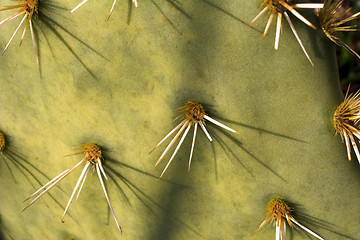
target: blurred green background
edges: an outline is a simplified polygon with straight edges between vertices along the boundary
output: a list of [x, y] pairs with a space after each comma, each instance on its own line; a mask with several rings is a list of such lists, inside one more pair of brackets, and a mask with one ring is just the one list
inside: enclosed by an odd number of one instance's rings
[[[350, 83], [351, 85], [351, 91], [355, 91], [360, 88], [360, 59], [354, 56], [345, 49], [337, 46], [337, 56], [339, 68], [339, 73], [342, 89], [345, 93]], [[348, 32], [346, 33], [340, 33], [342, 40], [350, 46], [358, 53], [360, 50], [360, 32]], [[357, 0], [345, 0], [342, 7], [343, 11], [345, 11], [350, 8], [353, 10], [348, 13], [349, 16], [359, 11], [360, 9], [360, 2]], [[359, 26], [360, 20], [352, 22], [358, 26]]]

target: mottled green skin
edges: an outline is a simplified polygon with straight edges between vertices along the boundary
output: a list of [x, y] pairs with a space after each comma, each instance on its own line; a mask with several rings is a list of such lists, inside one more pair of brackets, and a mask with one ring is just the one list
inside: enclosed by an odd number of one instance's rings
[[[250, 236], [265, 218], [265, 207], [269, 199], [278, 196], [298, 205], [303, 213], [327, 223], [330, 231], [305, 221], [301, 222], [326, 239], [345, 239], [334, 231], [360, 240], [359, 228], [360, 196], [359, 166], [356, 160], [349, 162], [339, 136], [335, 137], [331, 120], [334, 109], [341, 99], [333, 45], [317, 31], [311, 29], [293, 18], [295, 26], [316, 67], [310, 65], [285, 21], [278, 51], [273, 50], [275, 29], [273, 25], [263, 43], [261, 37], [267, 18], [260, 18], [251, 28], [247, 25], [259, 12], [260, 1], [209, 1], [230, 14], [228, 14], [203, 1], [181, 1], [181, 6], [193, 19], [188, 18], [167, 3], [156, 1], [181, 34], [176, 31], [150, 1], [139, 1], [140, 8], [131, 10], [131, 23], [127, 24], [129, 4], [124, 1], [118, 1], [112, 16], [106, 21], [112, 2], [91, 0], [73, 14], [61, 11], [64, 17], [50, 14], [70, 31], [102, 54], [107, 60], [97, 55], [65, 33], [59, 31], [98, 79], [93, 78], [56, 36], [44, 27], [52, 52], [43, 35], [39, 34], [41, 78], [37, 68], [30, 37], [28, 33], [22, 47], [17, 46], [18, 37], [4, 55], [0, 57], [1, 129], [12, 138], [14, 147], [50, 178], [80, 161], [81, 156], [63, 157], [76, 151], [74, 145], [95, 141], [104, 148], [105, 156], [159, 176], [171, 154], [152, 172], [151, 169], [166, 146], [161, 147], [150, 155], [148, 153], [177, 123], [172, 120], [179, 114], [176, 109], [189, 100], [197, 100], [204, 104], [207, 113], [225, 123], [240, 133], [224, 135], [212, 123], [207, 125], [211, 135], [217, 133], [251, 174], [232, 156], [229, 157], [216, 139], [211, 144], [202, 132], [198, 132], [191, 171], [187, 173], [187, 162], [190, 151], [192, 131], [163, 178], [184, 184], [184, 188], [105, 162], [105, 171], [110, 166], [133, 182], [160, 205], [161, 209], [152, 204], [153, 214], [122, 184], [132, 206], [128, 205], [111, 179], [106, 183], [113, 207], [124, 233], [120, 235], [110, 213], [96, 173], [89, 177], [78, 200], [73, 202], [63, 225], [60, 221], [63, 210], [48, 194], [21, 214], [22, 209], [27, 205], [21, 202], [40, 186], [34, 181], [34, 188], [15, 167], [16, 182], [1, 161], [0, 175], [1, 229], [4, 239], [151, 239], [246, 239], [259, 240], [275, 238], [275, 227], [267, 226]], [[62, 205], [66, 205], [81, 170], [77, 169], [60, 183], [61, 190], [55, 187], [51, 192]], [[0, 46], [4, 47], [16, 27], [17, 19], [1, 27]], [[300, 230], [290, 230], [287, 236], [294, 240], [306, 239], [306, 235]], [[78, 3], [65, 1], [64, 5], [70, 9]], [[35, 173], [43, 184], [48, 180]], [[1, 20], [9, 13], [0, 12]], [[263, 165], [243, 149], [254, 155]]]

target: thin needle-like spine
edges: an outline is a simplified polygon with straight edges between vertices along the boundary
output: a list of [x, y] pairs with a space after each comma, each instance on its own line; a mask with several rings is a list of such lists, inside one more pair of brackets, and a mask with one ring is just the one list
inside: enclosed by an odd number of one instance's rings
[[273, 12], [271, 13], [266, 26], [263, 34], [262, 39], [263, 40], [267, 34], [268, 31], [273, 19], [275, 13]]
[[355, 140], [352, 134], [347, 135], [349, 136], [351, 144], [352, 144], [354, 151], [357, 157], [357, 159], [360, 159], [360, 154]]
[[250, 25], [251, 25], [261, 16], [270, 8], [267, 6], [251, 21]]
[[345, 140], [347, 152], [348, 158], [350, 162], [351, 159], [351, 150], [349, 140], [348, 135], [344, 129], [343, 131], [343, 135]]
[[[63, 174], [57, 175], [61, 177], [59, 178], [48, 187], [42, 192], [26, 206], [22, 211], [24, 211], [34, 203], [43, 195], [58, 183], [63, 179], [75, 169], [85, 161], [83, 160], [81, 161], [73, 167], [64, 171]], [[37, 193], [41, 190], [39, 188], [39, 190], [35, 192]], [[30, 197], [25, 200], [25, 201], [31, 198], [32, 197]], [[31, 195], [34, 196], [35, 194], [35, 193]], [[51, 183], [54, 179], [50, 181]], [[43, 189], [44, 187], [40, 188]], [[46, 185], [48, 185], [47, 183]]]
[[278, 50], [279, 43], [281, 30], [282, 17], [282, 13], [278, 13], [277, 25], [276, 29], [275, 44], [275, 49]]
[[149, 154], [151, 153], [158, 147], [170, 136], [186, 122], [186, 119], [184, 120], [173, 129], [157, 144], [153, 150], [151, 150]]
[[65, 215], [75, 194], [76, 192], [76, 191], [80, 185], [85, 174], [87, 170], [91, 163], [89, 162], [87, 162], [79, 178], [71, 195], [67, 205], [61, 218], [62, 223], [64, 220]]
[[75, 11], [88, 1], [89, 0], [84, 0], [79, 4], [75, 7], [75, 8], [71, 10], [71, 13], [75, 12]]
[[185, 128], [189, 123], [189, 120], [186, 120], [184, 124], [182, 126], [178, 132], [172, 140], [164, 151], [163, 153], [158, 160], [155, 165], [154, 168], [159, 164], [166, 154], [177, 139]]
[[323, 2], [321, 5], [321, 3], [317, 4], [311, 3], [297, 3], [299, 4], [294, 4], [294, 6], [292, 7], [296, 8], [311, 9], [316, 9], [323, 8], [324, 6]]
[[325, 240], [324, 239], [314, 232], [304, 226], [296, 221], [295, 219], [291, 218], [291, 221], [297, 225], [301, 228], [303, 229], [312, 235], [321, 240]]
[[[43, 195], [58, 183], [63, 179], [70, 173], [71, 173], [72, 170], [70, 170], [68, 171], [57, 180], [54, 182], [42, 192], [26, 206], [22, 211], [24, 211], [34, 203]], [[29, 197], [28, 199], [30, 199]]]
[[77, 200], [79, 196], [85, 182], [88, 174], [90, 170], [90, 167], [88, 167], [84, 176], [82, 182], [80, 186], [77, 194], [76, 199]]
[[103, 168], [101, 161], [101, 159], [97, 159], [97, 161], [99, 165], [101, 171], [105, 179], [108, 180], [108, 179]]
[[185, 131], [176, 148], [173, 154], [168, 162], [161, 175], [160, 174], [160, 178], [161, 178], [174, 158], [179, 149], [183, 142], [190, 129], [191, 125], [191, 123], [189, 123]]
[[110, 202], [105, 186], [105, 185], [102, 179], [98, 164], [95, 164], [96, 166], [97, 173], [102, 187], [107, 201], [110, 209], [115, 221], [118, 228], [121, 233], [122, 231], [122, 230], [118, 222], [113, 209]]
[[137, 0], [133, 0], [134, 5], [137, 9], [138, 8], [138, 4]]
[[293, 25], [291, 20], [286, 12], [284, 12], [284, 15], [288, 22], [292, 31], [301, 47], [304, 53], [311, 64], [313, 67], [314, 65], [304, 46], [303, 45], [301, 40], [298, 35], [294, 26]]
[[36, 43], [35, 36], [33, 29], [32, 20], [30, 19], [29, 21], [30, 25], [30, 29], [32, 40], [35, 53], [36, 59], [36, 60], [38, 67], [40, 67], [39, 60], [38, 52], [37, 51], [37, 47]]
[[24, 7], [27, 5], [25, 4], [20, 4], [16, 5], [10, 6], [0, 9], [0, 11], [4, 11], [18, 8]]
[[111, 8], [109, 13], [108, 18], [109, 19], [111, 15], [116, 4], [117, 0], [114, 0], [114, 1]]
[[28, 15], [25, 15], [16, 29], [9, 41], [3, 51], [2, 54], [4, 54], [11, 42], [14, 37], [25, 20], [27, 16]]
[[350, 53], [354, 54], [356, 57], [360, 59], [360, 55], [356, 52], [348, 45], [344, 42], [339, 39], [338, 41], [349, 51], [350, 51]]
[[19, 10], [19, 11], [5, 19], [0, 22], [0, 26], [3, 25], [3, 24], [8, 22], [16, 18], [27, 11], [23, 10]]
[[360, 135], [359, 130], [358, 130], [352, 126], [350, 125], [348, 126], [350, 130], [355, 137], [360, 140]]
[[260, 225], [252, 234], [253, 235], [257, 232], [271, 220], [272, 216], [269, 216], [271, 217], [269, 220], [269, 217], [262, 222]]
[[284, 220], [283, 225], [283, 235], [282, 236], [284, 240], [285, 240], [286, 232], [286, 223]]
[[[24, 211], [34, 203], [43, 195], [63, 179], [75, 169], [85, 161], [83, 160], [81, 161], [73, 167], [63, 172], [64, 174], [54, 182], [42, 192], [26, 206], [22, 211]], [[31, 195], [34, 196], [35, 194]], [[37, 193], [39, 191], [38, 189]], [[29, 197], [28, 199], [30, 199]]]
[[[88, 2], [88, 0], [84, 0], [74, 8], [71, 11], [71, 13], [75, 12], [77, 10], [83, 5], [87, 2]], [[109, 14], [107, 19], [109, 19], [113, 11], [116, 4], [117, 0], [114, 0], [111, 8], [109, 12]], [[138, 7], [138, 3], [137, 0], [132, 0], [133, 3], [136, 8]]]
[[[21, 46], [25, 36], [27, 29], [31, 19], [32, 13], [28, 16], [28, 19], [24, 28], [21, 38], [20, 42], [20, 46]], [[25, 15], [26, 17], [26, 14]]]
[[47, 183], [44, 185], [39, 189], [31, 195], [26, 199], [23, 201], [25, 202], [34, 196], [43, 189], [45, 188], [52, 183], [61, 177], [69, 171], [71, 170], [69, 169], [67, 169], [61, 173], [57, 176], [55, 177]]
[[198, 123], [195, 123], [194, 130], [193, 139], [191, 149], [189, 160], [188, 171], [190, 171], [190, 169], [193, 153], [194, 147], [196, 138]]
[[294, 15], [300, 20], [304, 22], [307, 25], [313, 28], [314, 29], [316, 29], [316, 27], [310, 22], [299, 13], [292, 7], [285, 2], [284, 1], [280, 1], [282, 5], [286, 8]]
[[207, 115], [204, 115], [204, 118], [209, 121], [229, 131], [234, 133], [238, 133], [237, 131], [223, 124], [212, 118]]
[[203, 123], [200, 121], [199, 124], [202, 129], [209, 140], [210, 141], [212, 141], [212, 139], [210, 135], [206, 129]]

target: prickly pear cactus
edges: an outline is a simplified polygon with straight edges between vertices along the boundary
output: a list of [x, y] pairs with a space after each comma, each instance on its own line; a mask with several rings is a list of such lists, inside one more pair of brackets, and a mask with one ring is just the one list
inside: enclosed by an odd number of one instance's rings
[[[26, 33], [22, 47], [17, 46], [23, 30], [20, 30], [0, 60], [1, 128], [7, 139], [0, 163], [0, 188], [1, 238], [7, 239], [272, 239], [275, 235], [275, 226], [268, 225], [252, 235], [266, 217], [266, 204], [271, 198], [280, 197], [292, 203], [296, 219], [325, 239], [360, 239], [359, 223], [360, 199], [359, 164], [355, 161], [348, 161], [345, 148], [340, 138], [334, 135], [332, 115], [342, 96], [339, 86], [334, 46], [320, 31], [312, 29], [290, 15], [296, 29], [314, 65], [310, 64], [288, 25], [283, 24], [278, 52], [274, 50], [275, 27], [270, 28], [267, 38], [260, 40], [268, 18], [260, 18], [250, 28], [249, 24], [259, 12], [261, 1], [226, 1], [214, 0], [192, 1], [138, 1], [139, 8], [134, 8], [131, 1], [117, 1], [111, 16], [107, 19], [113, 1], [89, 1], [73, 13], [69, 11], [82, 1], [40, 1], [39, 14], [32, 18], [39, 61], [38, 68], [30, 34]], [[84, 157], [79, 155], [63, 157], [78, 152], [77, 146], [92, 142], [99, 144], [102, 148], [104, 169], [108, 177], [106, 188], [113, 209], [123, 232], [118, 231], [96, 172], [90, 171], [78, 199], [73, 201], [62, 224], [60, 219], [81, 172], [80, 168], [75, 170], [25, 211], [21, 212], [27, 205], [23, 201], [52, 178], [79, 162]], [[191, 170], [187, 171], [193, 131], [191, 130], [163, 177], [158, 179], [176, 146], [172, 147], [159, 165], [152, 170], [170, 140], [149, 154], [159, 141], [184, 119], [173, 120], [180, 114], [177, 109], [188, 101], [200, 101], [208, 115], [240, 133], [232, 133], [210, 122], [206, 122], [206, 127], [212, 138], [212, 143], [199, 127], [192, 157]], [[4, 48], [20, 22], [20, 17], [1, 26], [0, 46]], [[288, 228], [287, 236], [294, 240], [306, 239], [308, 234], [299, 228]], [[318, 23], [311, 9], [298, 10], [317, 27]], [[10, 11], [1, 11], [0, 20], [11, 15]], [[12, 1], [1, 1], [1, 7], [12, 5]]]

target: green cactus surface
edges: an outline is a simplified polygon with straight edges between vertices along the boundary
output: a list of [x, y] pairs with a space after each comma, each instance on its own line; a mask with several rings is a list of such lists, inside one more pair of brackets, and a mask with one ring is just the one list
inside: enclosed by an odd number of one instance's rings
[[[12, 151], [7, 154], [21, 162], [27, 161], [42, 172], [23, 168], [3, 156], [0, 160], [0, 239], [26, 240], [30, 239], [75, 240], [116, 239], [142, 240], [172, 239], [237, 239], [262, 240], [275, 238], [275, 227], [270, 223], [252, 235], [266, 217], [266, 204], [271, 198], [280, 197], [292, 204], [295, 218], [325, 239], [360, 239], [360, 167], [356, 160], [348, 161], [345, 146], [333, 130], [332, 116], [336, 107], [343, 99], [339, 84], [334, 44], [327, 39], [321, 31], [310, 28], [290, 14], [296, 29], [315, 66], [309, 63], [288, 24], [284, 20], [278, 50], [274, 49], [275, 23], [270, 29], [266, 38], [261, 40], [268, 17], [259, 18], [253, 26], [248, 25], [260, 10], [261, 1], [182, 0], [178, 1], [138, 0], [139, 8], [134, 8], [132, 1], [117, 1], [111, 17], [107, 20], [113, 1], [90, 0], [74, 13], [69, 13], [80, 1], [40, 1], [39, 16], [33, 18], [40, 63], [38, 68], [30, 35], [27, 31], [22, 47], [18, 46], [22, 30], [16, 35], [8, 49], [0, 58], [0, 126]], [[30, 207], [22, 212], [26, 205], [23, 201], [52, 178], [79, 162], [83, 155], [65, 156], [78, 152], [79, 144], [96, 143], [102, 147], [104, 169], [109, 178], [106, 184], [111, 203], [123, 232], [119, 232], [110, 211], [96, 172], [88, 176], [78, 200], [72, 202], [63, 224], [60, 220], [81, 171], [79, 167]], [[189, 134], [163, 177], [158, 178], [176, 146], [172, 148], [159, 165], [152, 169], [170, 140], [149, 154], [156, 144], [180, 122], [178, 109], [188, 101], [200, 101], [209, 116], [236, 130], [239, 134], [229, 132], [209, 122], [205, 125], [213, 139], [211, 143], [199, 127], [190, 172], [187, 171], [193, 131]], [[21, 20], [17, 18], [1, 26], [0, 48], [4, 48]], [[292, 240], [315, 239], [298, 228], [288, 228], [287, 237]], [[319, 22], [311, 8], [299, 11], [317, 27]], [[0, 21], [11, 15], [12, 11], [0, 11]], [[12, 5], [13, 1], [1, 1], [1, 7]]]

